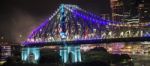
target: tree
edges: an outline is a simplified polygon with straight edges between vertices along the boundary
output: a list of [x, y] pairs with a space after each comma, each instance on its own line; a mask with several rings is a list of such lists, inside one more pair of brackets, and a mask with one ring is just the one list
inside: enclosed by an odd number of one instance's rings
[[121, 62], [121, 58], [119, 57], [122, 57], [118, 54], [111, 54], [111, 63], [116, 64], [116, 63], [120, 63]]
[[121, 54], [121, 59], [130, 60], [132, 58], [127, 54]]
[[107, 50], [105, 48], [101, 47], [97, 47], [90, 50], [91, 51], [98, 51], [107, 52]]
[[97, 61], [110, 62], [110, 55], [105, 48], [102, 47], [98, 48], [97, 47], [93, 49], [86, 53], [85, 52], [85, 56], [84, 59], [85, 57], [84, 61], [86, 62]]
[[43, 53], [40, 58], [39, 63], [60, 63], [61, 61], [60, 62], [60, 57], [58, 53], [53, 51], [49, 51], [48, 53]]

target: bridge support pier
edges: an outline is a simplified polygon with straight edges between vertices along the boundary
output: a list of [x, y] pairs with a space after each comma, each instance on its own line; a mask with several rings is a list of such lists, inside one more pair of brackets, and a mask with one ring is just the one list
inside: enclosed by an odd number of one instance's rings
[[24, 61], [26, 63], [38, 63], [40, 55], [40, 48], [36, 47], [24, 47], [23, 49], [22, 47], [22, 52], [21, 57], [22, 61]]
[[60, 54], [61, 58], [64, 63], [72, 63], [81, 62], [81, 57], [80, 46], [64, 46], [60, 48]]

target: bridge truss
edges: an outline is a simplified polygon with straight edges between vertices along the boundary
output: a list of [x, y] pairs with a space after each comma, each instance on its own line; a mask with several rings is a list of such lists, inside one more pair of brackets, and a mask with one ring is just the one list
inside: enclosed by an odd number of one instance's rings
[[122, 22], [115, 22], [110, 20], [106, 20], [85, 10], [80, 8], [76, 5], [62, 4], [53, 14], [52, 16], [39, 26], [39, 27], [32, 31], [28, 38], [24, 43], [25, 46], [32, 45], [40, 43], [41, 44], [50, 43], [61, 42], [62, 45], [60, 49], [60, 56], [62, 57], [62, 61], [65, 63], [69, 62], [68, 57], [71, 52], [72, 56], [72, 62], [81, 62], [80, 46], [75, 44], [70, 44], [66, 42], [75, 41], [75, 42], [84, 40], [82, 41], [97, 40], [95, 39], [102, 40], [106, 40], [124, 38], [144, 37], [150, 37], [150, 27], [149, 29], [150, 23], [139, 23], [133, 24]]

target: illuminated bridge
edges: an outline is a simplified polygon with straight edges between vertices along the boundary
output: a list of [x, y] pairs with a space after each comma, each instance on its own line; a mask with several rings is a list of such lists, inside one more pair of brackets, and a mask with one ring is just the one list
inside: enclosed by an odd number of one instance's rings
[[[44, 22], [38, 27], [34, 30], [32, 32], [29, 36], [27, 40], [22, 44], [28, 48], [24, 48], [22, 52], [22, 60], [30, 62], [34, 62], [36, 63], [40, 55], [39, 52], [39, 48], [37, 48], [37, 46], [54, 45], [61, 45], [60, 50], [60, 55], [64, 63], [67, 63], [69, 58], [69, 54], [71, 54], [72, 60], [72, 62], [81, 62], [80, 44], [91, 44], [113, 42], [125, 42], [144, 41], [150, 41], [150, 23], [138, 23], [134, 24], [122, 22], [117, 22], [109, 20], [106, 20], [92, 13], [78, 7], [77, 5], [61, 4], [61, 6], [53, 13], [51, 17]], [[36, 61], [28, 61], [30, 55], [34, 55], [35, 56], [34, 60]]]

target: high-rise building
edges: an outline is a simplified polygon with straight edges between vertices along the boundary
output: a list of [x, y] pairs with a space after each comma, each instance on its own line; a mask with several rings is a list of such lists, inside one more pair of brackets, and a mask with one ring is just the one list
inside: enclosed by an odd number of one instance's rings
[[19, 43], [15, 43], [7, 41], [1, 40], [0, 41], [0, 64], [2, 61], [2, 63], [6, 61], [8, 57], [19, 57], [20, 55], [20, 51], [21, 47]]
[[112, 19], [113, 21], [122, 22], [123, 17], [123, 13], [124, 9], [123, 8], [123, 4], [122, 0], [110, 0], [110, 4], [112, 11]]
[[[150, 8], [150, 5], [148, 4], [148, 0], [128, 0], [129, 2], [128, 3], [124, 3], [124, 6], [125, 4], [128, 4], [129, 6], [124, 7], [125, 9], [128, 9], [128, 11], [130, 13], [130, 16], [129, 19], [139, 19], [139, 22], [142, 22], [143, 23], [143, 22], [149, 22], [150, 21], [150, 16], [149, 16], [150, 15], [150, 9], [149, 8]], [[125, 1], [124, 1], [125, 2]], [[128, 8], [129, 8], [129, 9]]]
[[148, 4], [148, 0], [110, 0], [110, 6], [112, 10], [112, 19], [113, 21], [122, 22], [138, 23], [141, 22], [149, 22], [150, 20], [150, 15], [149, 17], [150, 13], [150, 7], [149, 9], [150, 5]]
[[3, 46], [0, 46], [0, 54], [1, 58], [0, 56], [0, 61], [5, 61], [7, 57], [10, 57], [11, 55], [11, 46], [5, 46], [7, 45]]
[[140, 22], [150, 22], [150, 5], [146, 2], [149, 0], [142, 0], [142, 4], [141, 2], [138, 7], [139, 9], [140, 18]]

